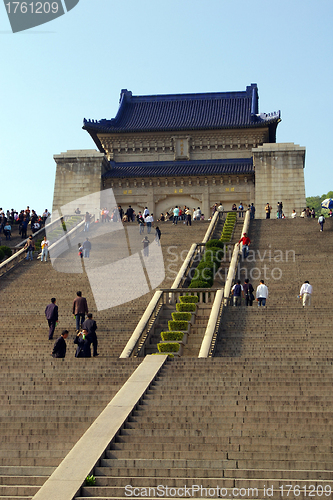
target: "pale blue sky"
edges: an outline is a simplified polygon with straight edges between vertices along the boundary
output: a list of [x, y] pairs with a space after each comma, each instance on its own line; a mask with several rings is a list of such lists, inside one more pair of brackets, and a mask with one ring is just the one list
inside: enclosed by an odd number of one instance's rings
[[306, 196], [319, 195], [333, 189], [330, 176], [332, 169], [331, 141], [332, 125], [332, 63], [333, 35], [332, 24], [333, 0], [280, 0], [274, 3], [262, 0], [168, 0], [128, 0], [123, 2], [108, 0], [80, 0], [79, 4], [67, 14], [51, 22], [28, 31], [12, 34], [5, 7], [0, 5], [1, 78], [0, 204], [4, 209], [32, 207], [39, 212], [52, 206], [55, 171], [53, 156], [69, 149], [94, 149], [95, 145], [88, 134], [82, 130], [82, 118], [101, 119], [114, 117], [118, 108], [120, 90], [125, 87], [135, 95], [154, 94], [242, 91], [253, 82], [258, 84], [260, 113], [281, 110], [282, 121], [277, 128], [277, 142], [292, 142], [306, 147]]

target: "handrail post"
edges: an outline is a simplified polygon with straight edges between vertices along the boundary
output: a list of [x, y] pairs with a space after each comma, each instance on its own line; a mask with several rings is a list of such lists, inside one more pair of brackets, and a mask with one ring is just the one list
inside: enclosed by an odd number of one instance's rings
[[161, 291], [156, 291], [153, 297], [144, 313], [139, 322], [132, 335], [126, 345], [119, 358], [129, 358], [131, 355], [146, 326], [158, 303], [160, 299], [164, 292], [160, 290]]
[[[234, 248], [231, 261], [229, 267], [227, 278], [225, 283], [224, 294], [224, 302], [226, 306], [229, 297], [232, 284], [234, 280], [236, 270], [237, 262], [239, 251], [239, 246], [236, 244]], [[242, 230], [242, 234], [248, 230], [250, 217], [250, 211], [247, 211], [246, 214]]]
[[209, 353], [218, 318], [220, 311], [221, 305], [223, 298], [223, 289], [221, 289], [216, 292], [214, 301], [212, 307], [211, 312], [203, 339], [198, 357], [201, 358], [207, 358]]

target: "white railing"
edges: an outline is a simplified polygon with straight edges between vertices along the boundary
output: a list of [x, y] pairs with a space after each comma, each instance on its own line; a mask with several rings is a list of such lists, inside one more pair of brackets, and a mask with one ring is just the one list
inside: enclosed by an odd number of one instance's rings
[[[238, 262], [238, 258], [240, 251], [240, 247], [236, 244], [233, 251], [232, 258], [230, 263], [227, 277], [224, 290], [224, 304], [227, 305], [230, 293], [231, 288], [235, 278], [236, 270]], [[242, 235], [244, 232], [248, 232], [250, 217], [250, 211], [246, 211], [246, 213], [242, 229]]]
[[223, 307], [223, 288], [217, 291], [215, 297], [206, 329], [204, 336], [199, 353], [198, 358], [207, 358], [210, 353], [213, 340], [216, 340], [219, 328]]
[[[0, 276], [4, 275], [19, 263], [24, 260], [25, 256], [25, 251], [23, 247], [17, 251], [10, 257], [0, 264]], [[77, 231], [81, 229], [84, 224], [84, 221], [81, 221], [80, 223], [67, 233], [62, 236], [60, 236], [58, 240], [52, 243], [49, 248], [49, 251], [55, 250], [58, 244], [69, 238], [71, 239], [75, 236]], [[33, 241], [45, 231], [49, 232], [52, 231], [54, 226], [57, 227], [57, 226], [62, 227], [62, 223], [66, 223], [66, 218], [70, 217], [72, 216], [64, 216], [57, 219], [46, 226], [42, 228], [37, 232], [32, 235]], [[25, 244], [27, 240], [25, 239], [16, 246], [20, 247]]]

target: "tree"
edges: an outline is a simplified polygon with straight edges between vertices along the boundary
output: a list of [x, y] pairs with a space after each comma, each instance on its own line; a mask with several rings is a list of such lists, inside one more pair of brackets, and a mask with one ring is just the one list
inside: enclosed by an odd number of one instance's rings
[[318, 216], [322, 213], [324, 216], [328, 215], [328, 210], [324, 209], [321, 208], [321, 202], [327, 198], [332, 198], [333, 200], [333, 191], [330, 191], [326, 194], [321, 195], [323, 196], [317, 196], [307, 197], [306, 200], [307, 205], [310, 209], [314, 208], [316, 216]]

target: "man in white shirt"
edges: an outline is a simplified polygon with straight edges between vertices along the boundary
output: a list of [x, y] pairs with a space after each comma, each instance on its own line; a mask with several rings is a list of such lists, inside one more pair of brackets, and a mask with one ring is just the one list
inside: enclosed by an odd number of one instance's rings
[[313, 290], [312, 286], [309, 283], [309, 281], [305, 281], [301, 287], [299, 297], [302, 298], [303, 296], [303, 307], [308, 306], [306, 305], [310, 306], [311, 302], [311, 297]]
[[44, 236], [44, 238], [41, 243], [42, 252], [41, 257], [41, 261], [42, 263], [45, 257], [45, 262], [47, 261], [48, 253], [49, 241], [48, 241], [46, 236]]
[[264, 284], [264, 280], [260, 280], [260, 283], [256, 291], [256, 300], [258, 303], [258, 307], [263, 306], [263, 308], [266, 304], [266, 301], [268, 297], [268, 289], [266, 285]]
[[173, 210], [173, 224], [177, 225], [178, 220], [179, 216], [179, 209], [177, 205]]
[[145, 218], [145, 222], [147, 226], [147, 232], [148, 234], [151, 233], [152, 224], [154, 221], [153, 214], [146, 216]]

